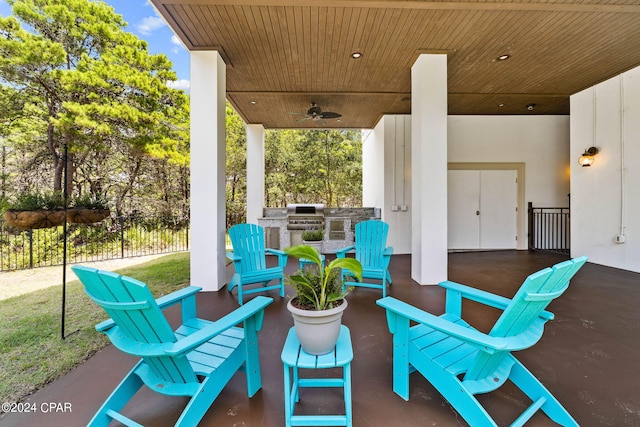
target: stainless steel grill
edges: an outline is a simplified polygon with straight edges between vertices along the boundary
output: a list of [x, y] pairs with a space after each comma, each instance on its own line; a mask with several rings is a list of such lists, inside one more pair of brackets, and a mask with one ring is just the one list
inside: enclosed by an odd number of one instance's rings
[[291, 204], [287, 206], [287, 230], [315, 230], [323, 228], [325, 224], [324, 209], [324, 204]]

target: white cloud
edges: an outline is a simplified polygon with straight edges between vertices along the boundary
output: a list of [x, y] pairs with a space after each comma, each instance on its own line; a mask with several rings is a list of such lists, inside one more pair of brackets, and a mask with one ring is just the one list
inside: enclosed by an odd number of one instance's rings
[[180, 79], [176, 81], [171, 81], [167, 82], [167, 84], [170, 88], [183, 90], [188, 91], [190, 87], [190, 80], [182, 79]]
[[186, 49], [184, 45], [176, 35], [174, 33], [171, 38], [171, 43], [175, 46], [171, 49], [174, 54], [177, 54], [183, 50], [187, 50]]
[[171, 43], [175, 45], [180, 47], [184, 47], [184, 46], [180, 39], [174, 34], [173, 34], [171, 38]]
[[136, 27], [139, 32], [144, 35], [149, 35], [154, 31], [165, 26], [165, 22], [160, 18], [156, 16], [149, 16], [151, 17], [146, 17], [142, 19], [142, 21], [137, 24]]

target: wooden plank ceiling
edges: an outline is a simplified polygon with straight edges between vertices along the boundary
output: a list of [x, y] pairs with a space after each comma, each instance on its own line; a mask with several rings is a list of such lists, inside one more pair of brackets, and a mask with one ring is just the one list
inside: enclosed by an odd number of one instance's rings
[[[448, 114], [569, 114], [569, 96], [640, 64], [640, 2], [636, 0], [519, 0], [490, 1], [452, 0], [447, 1], [389, 0], [372, 1], [352, 0], [150, 0], [189, 50], [218, 50], [227, 64], [227, 97], [246, 122], [272, 128], [372, 128], [384, 114], [408, 114], [411, 109], [411, 66], [420, 53], [444, 53], [448, 55]], [[321, 109], [342, 114], [339, 119], [305, 120], [304, 114], [314, 101]], [[359, 60], [350, 57], [355, 51], [363, 54]], [[500, 55], [510, 55], [507, 60], [497, 60]]]

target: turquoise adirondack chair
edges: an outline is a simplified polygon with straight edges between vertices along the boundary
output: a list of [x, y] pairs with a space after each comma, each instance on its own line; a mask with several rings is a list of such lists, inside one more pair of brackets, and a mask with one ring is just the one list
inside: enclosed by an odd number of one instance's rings
[[[243, 295], [275, 289], [280, 289], [280, 296], [284, 298], [284, 271], [287, 261], [287, 255], [282, 251], [274, 249], [265, 248], [264, 231], [263, 227], [253, 224], [236, 224], [229, 229], [229, 234], [234, 252], [226, 252], [227, 257], [234, 262], [235, 272], [228, 286], [229, 293], [238, 286], [238, 303], [243, 305]], [[278, 256], [278, 266], [267, 268], [266, 254], [272, 254]], [[249, 284], [262, 284], [262, 287], [244, 289]], [[271, 280], [278, 280], [277, 285], [266, 286]]]
[[[393, 251], [393, 247], [386, 246], [389, 225], [381, 220], [368, 220], [357, 223], [355, 227], [355, 245], [343, 248], [336, 251], [337, 258], [344, 258], [349, 251], [355, 250], [355, 258], [362, 264], [363, 270], [362, 279], [368, 279], [379, 280], [381, 283], [369, 283], [361, 281], [355, 282], [345, 282], [345, 287], [350, 286], [357, 286], [381, 289], [383, 293], [383, 297], [386, 297], [387, 289], [387, 283], [390, 285], [392, 281], [388, 268]], [[342, 269], [342, 279], [354, 275], [348, 270]]]
[[[196, 295], [201, 288], [191, 286], [155, 300], [147, 286], [140, 281], [114, 273], [81, 266], [73, 266], [72, 270], [82, 282], [89, 297], [104, 309], [111, 318], [97, 325], [96, 329], [109, 337], [114, 346], [126, 353], [142, 358], [115, 389], [89, 423], [90, 426], [106, 426], [113, 420], [129, 426], [141, 426], [120, 412], [143, 385], [160, 394], [174, 396], [186, 396], [191, 397], [175, 426], [196, 426], [236, 371], [245, 371], [249, 398], [261, 388], [261, 375], [258, 351], [258, 333], [262, 325], [265, 307], [272, 302], [271, 298], [259, 297], [214, 322], [196, 318]], [[161, 310], [181, 302], [182, 324], [174, 333]], [[243, 323], [243, 328], [237, 327], [238, 323]]]
[[[471, 426], [497, 426], [495, 422], [474, 395], [495, 391], [509, 379], [531, 399], [532, 403], [511, 425], [520, 427], [540, 409], [554, 421], [563, 426], [578, 426], [576, 422], [551, 393], [512, 355], [512, 351], [529, 348], [541, 338], [545, 323], [554, 318], [553, 314], [545, 310], [548, 304], [563, 293], [569, 287], [569, 281], [586, 261], [586, 256], [563, 262], [530, 275], [512, 299], [506, 298], [449, 281], [439, 284], [446, 289], [445, 313], [437, 317], [391, 297], [379, 299], [377, 303], [386, 309], [388, 325], [393, 337], [393, 390], [405, 400], [409, 400], [409, 374], [417, 370], [443, 395]], [[462, 319], [462, 303], [463, 297], [504, 311], [488, 334], [479, 332]]]

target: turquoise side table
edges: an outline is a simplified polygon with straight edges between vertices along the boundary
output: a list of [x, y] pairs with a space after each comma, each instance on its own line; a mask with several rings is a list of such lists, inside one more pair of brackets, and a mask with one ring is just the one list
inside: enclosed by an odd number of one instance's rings
[[[308, 354], [302, 350], [295, 332], [295, 326], [290, 329], [281, 355], [281, 359], [284, 365], [285, 421], [286, 427], [295, 426], [345, 426], [352, 427], [351, 373], [351, 362], [353, 358], [353, 353], [349, 329], [342, 324], [336, 347], [328, 354], [316, 356]], [[294, 415], [295, 403], [299, 401], [299, 390], [303, 387], [343, 387], [345, 407], [345, 415]], [[298, 369], [307, 369], [341, 368], [343, 372], [343, 378], [300, 378]], [[290, 376], [293, 371], [293, 378]]]

